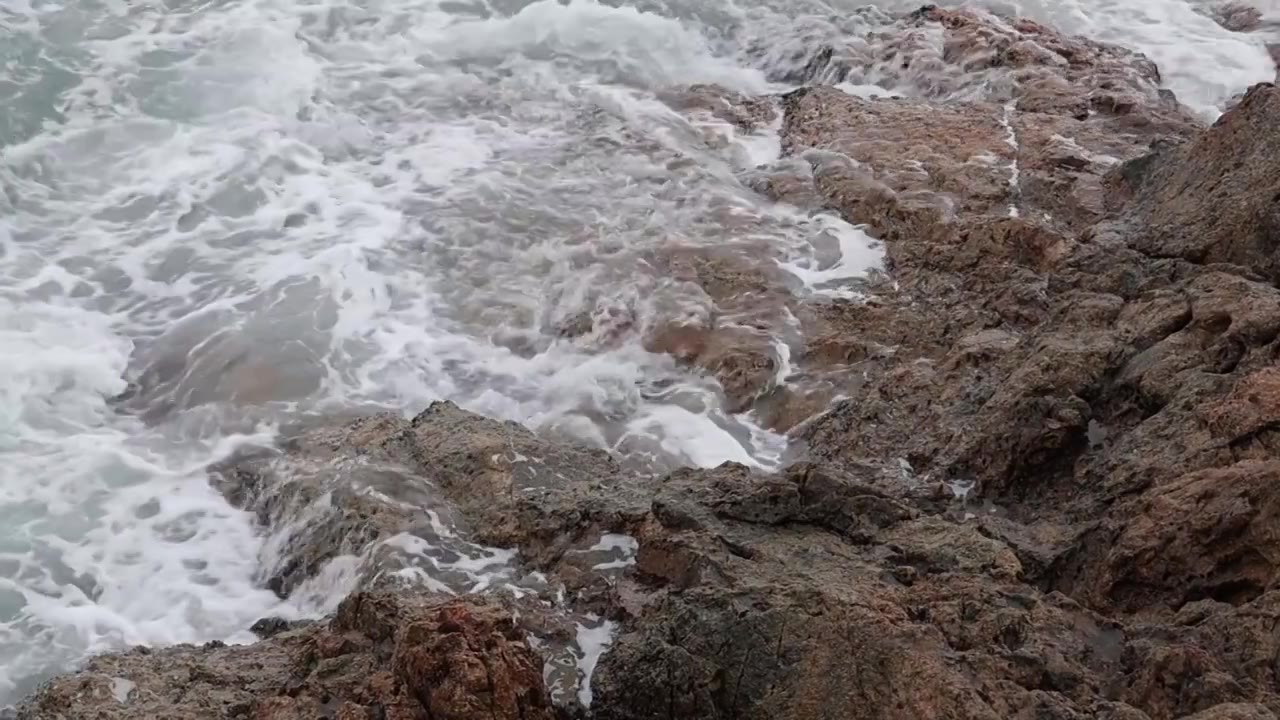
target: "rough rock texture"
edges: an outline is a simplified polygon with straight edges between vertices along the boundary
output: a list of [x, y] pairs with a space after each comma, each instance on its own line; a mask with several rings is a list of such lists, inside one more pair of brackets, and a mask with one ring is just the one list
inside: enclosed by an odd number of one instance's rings
[[1262, 24], [1263, 15], [1258, 9], [1246, 3], [1235, 0], [1228, 0], [1208, 8], [1210, 16], [1223, 27], [1234, 32], [1248, 32], [1258, 29]]
[[[134, 717], [397, 718], [585, 716], [602, 720], [922, 719], [927, 720], [1265, 720], [1280, 714], [1280, 585], [1280, 301], [1275, 254], [1280, 91], [1258, 85], [1212, 127], [1201, 130], [1156, 83], [1156, 69], [1138, 55], [1054, 34], [1041, 26], [928, 7], [900, 21], [905, 32], [876, 40], [886, 57], [858, 65], [852, 52], [820, 52], [805, 63], [808, 78], [858, 79], [859, 68], [898, 68], [904, 81], [937, 80], [910, 99], [861, 100], [827, 87], [804, 88], [783, 99], [783, 161], [755, 175], [760, 188], [801, 208], [839, 212], [883, 240], [889, 267], [865, 283], [858, 298], [792, 298], [760, 269], [709, 253], [667, 257], [668, 266], [725, 304], [765, 298], [785, 304], [805, 347], [797, 366], [824, 369], [844, 400], [794, 430], [809, 456], [774, 475], [732, 465], [652, 476], [628, 472], [611, 458], [437, 403], [414, 419], [368, 418], [302, 430], [280, 450], [240, 457], [214, 473], [223, 492], [280, 532], [277, 590], [296, 591], [340, 554], [362, 553], [371, 586], [412, 561], [379, 554], [405, 535], [442, 543], [438, 522], [455, 529], [453, 540], [513, 547], [512, 572], [541, 573], [561, 604], [617, 622], [618, 633], [592, 676], [590, 708], [552, 707], [521, 634], [551, 611], [539, 603], [433, 599], [420, 588], [355, 594], [328, 623], [284, 630], [250, 648], [184, 648], [104, 657], [40, 690], [20, 712], [24, 718]], [[765, 357], [726, 351], [711, 315], [707, 326], [648, 328], [654, 346], [721, 374], [744, 404], [795, 418], [812, 398], [781, 397]], [[756, 111], [724, 111], [743, 100], [700, 89], [689, 102], [749, 126]], [[581, 561], [607, 535], [635, 551], [622, 562]], [[775, 328], [766, 322], [747, 333], [755, 343]]]
[[[282, 443], [280, 450], [262, 449], [244, 453], [214, 469], [214, 481], [235, 505], [255, 511], [262, 526], [278, 529], [270, 546], [274, 554], [265, 565], [268, 586], [284, 597], [338, 556], [364, 553], [372, 556], [365, 566], [365, 582], [372, 582], [414, 565], [413, 559], [386, 541], [401, 535], [445, 545], [457, 542], [440, 531], [441, 522], [470, 524], [469, 540], [487, 545], [510, 546], [521, 540], [530, 548], [529, 529], [545, 523], [556, 529], [566, 524], [580, 524], [601, 506], [603, 495], [610, 498], [609, 512], [641, 514], [644, 505], [626, 506], [626, 498], [611, 486], [622, 474], [613, 458], [601, 451], [544, 443], [518, 424], [494, 422], [463, 411], [449, 402], [435, 403], [411, 420], [385, 415], [355, 419], [348, 424], [303, 429]], [[554, 531], [537, 539], [550, 545], [568, 542]], [[462, 591], [472, 582], [464, 577], [453, 590]], [[553, 521], [543, 516], [557, 513], [571, 516]]]
[[[1249, 486], [1264, 486], [1271, 443], [1269, 398], [1280, 295], [1265, 279], [1274, 273], [1269, 218], [1276, 192], [1260, 150], [1275, 138], [1276, 90], [1260, 85], [1214, 127], [1190, 142], [1117, 166], [1106, 182], [1133, 190], [1115, 215], [1084, 231], [1060, 258], [1038, 266], [987, 259], [965, 285], [939, 283], [940, 275], [898, 246], [924, 243], [932, 256], [952, 254], [940, 241], [911, 236], [888, 243], [905, 291], [872, 305], [844, 308], [849, 327], [887, 333], [899, 352], [877, 368], [884, 378], [806, 430], [815, 454], [828, 460], [900, 455], [918, 472], [948, 481], [978, 482], [980, 491], [1016, 520], [1035, 528], [1054, 516], [1059, 553], [1080, 542], [1076, 556], [1045, 558], [1055, 587], [1079, 592], [1098, 607], [1146, 607], [1156, 596], [1172, 608], [1199, 597], [1249, 599], [1266, 589], [1269, 576], [1265, 540], [1247, 534], [1253, 517], [1266, 517], [1266, 499], [1250, 494]], [[932, 305], [919, 313], [939, 316], [933, 341], [883, 321], [897, 316], [927, 288]], [[1187, 537], [1186, 558], [1149, 532], [1187, 533], [1192, 518], [1173, 519], [1169, 504], [1196, 514], [1215, 501], [1222, 509], [1207, 514], [1210, 526]], [[1219, 542], [1236, 538], [1248, 547], [1213, 560]], [[1223, 521], [1233, 504], [1243, 504], [1239, 522]], [[1100, 561], [1120, 575], [1103, 581]], [[1150, 581], [1132, 571], [1139, 567], [1163, 579]], [[1165, 520], [1134, 521], [1160, 511]], [[1214, 188], [1230, 185], [1232, 202]]]
[[[938, 170], [907, 177], [875, 147], [878, 134], [899, 145], [907, 134], [867, 118], [885, 112], [905, 123], [911, 101], [861, 101], [816, 88], [789, 97], [783, 135], [795, 153], [811, 147], [865, 154], [823, 193], [830, 205], [883, 234], [898, 288], [877, 293], [872, 302], [839, 308], [851, 342], [865, 344], [869, 337], [896, 351], [862, 363], [873, 374], [860, 393], [803, 429], [816, 459], [839, 466], [898, 456], [920, 485], [976, 483], [975, 526], [1018, 556], [1018, 578], [1068, 596], [1118, 627], [1116, 667], [1071, 671], [1078, 679], [1151, 718], [1269, 716], [1276, 706], [1267, 631], [1238, 625], [1240, 618], [1269, 613], [1275, 587], [1273, 389], [1280, 294], [1275, 288], [1273, 212], [1278, 189], [1262, 150], [1277, 141], [1278, 92], [1267, 84], [1255, 88], [1213, 127], [1183, 143], [1180, 130], [1145, 155], [1136, 143], [1094, 179], [1111, 198], [1095, 216], [1050, 229], [1024, 208], [1021, 235], [992, 235], [991, 209], [1006, 201], [992, 175], [959, 179], [948, 173], [968, 151], [929, 143], [915, 159]], [[996, 144], [993, 128], [979, 129], [976, 111], [957, 109], [916, 126], [986, 154]], [[1119, 709], [1081, 706], [1078, 697], [1042, 717], [1105, 716]], [[967, 222], [979, 223], [999, 244], [974, 246]], [[971, 702], [963, 712], [934, 708], [931, 717], [983, 717]], [[820, 191], [825, 157], [813, 156]], [[1081, 685], [1051, 689], [1070, 698]], [[1044, 232], [1055, 232], [1062, 244], [1045, 244]], [[1009, 707], [993, 716], [1017, 716]]]
[[1145, 154], [1149, 144], [1165, 135], [1187, 134], [1197, 124], [1171, 97], [1158, 89], [1159, 72], [1145, 58], [1121, 49], [1062, 36], [1027, 20], [1002, 27], [981, 13], [928, 8], [914, 15], [906, 33], [938, 29], [941, 40], [898, 49], [904, 66], [954, 93], [961, 89], [946, 82], [954, 76], [973, 83], [975, 67], [994, 74], [1007, 90], [986, 98], [941, 104], [912, 97], [865, 100], [829, 87], [804, 88], [785, 99], [784, 146], [793, 152], [809, 148], [840, 153], [815, 167], [817, 186], [829, 203], [888, 240], [937, 232], [937, 225], [960, 225], [940, 230], [952, 236], [979, 232], [997, 216], [1026, 216], [1026, 233], [1075, 232], [1100, 218], [1105, 209], [1101, 177], [1113, 164]]
[[543, 682], [541, 659], [529, 649], [507, 610], [478, 601], [445, 600], [408, 594], [356, 593], [344, 601], [331, 621], [286, 632], [251, 646], [181, 646], [157, 650], [141, 649], [95, 659], [81, 672], [52, 681], [18, 711], [18, 720], [122, 720], [126, 718], [294, 720], [365, 720], [372, 717], [390, 720], [551, 720], [555, 716]]
[[1134, 249], [1154, 257], [1176, 257], [1198, 264], [1227, 263], [1243, 266], [1274, 281], [1280, 272], [1280, 261], [1276, 257], [1276, 247], [1280, 240], [1280, 170], [1267, 160], [1271, 155], [1269, 144], [1280, 108], [1280, 97], [1270, 92], [1251, 92], [1216, 123], [1215, 131], [1203, 134], [1184, 146], [1169, 148], [1157, 156], [1128, 167], [1117, 186], [1134, 197], [1124, 217], [1125, 225], [1116, 229]]
[[[926, 7], [842, 47], [819, 47], [792, 80], [883, 84], [898, 89], [904, 97], [860, 98], [831, 86], [812, 85], [781, 98], [784, 160], [754, 172], [746, 181], [763, 194], [807, 210], [835, 210], [884, 241], [891, 277], [875, 275], [850, 290], [866, 294], [865, 305], [879, 307], [903, 297], [913, 303], [914, 335], [886, 329], [900, 309], [888, 307], [875, 319], [844, 304], [794, 293], [764, 248], [754, 256], [702, 249], [658, 261], [666, 274], [703, 288], [710, 301], [707, 316], [658, 328], [648, 336], [648, 346], [707, 370], [722, 382], [732, 411], [753, 410], [771, 427], [785, 432], [806, 421], [835, 396], [858, 394], [867, 366], [874, 373], [877, 357], [902, 351], [903, 340], [936, 354], [962, 333], [1009, 327], [1022, 331], [1046, 320], [1043, 287], [1046, 275], [1094, 224], [1106, 217], [1120, 191], [1109, 177], [1119, 164], [1147, 155], [1151, 145], [1177, 143], [1197, 132], [1200, 123], [1159, 86], [1159, 71], [1146, 57], [1120, 48], [1065, 36], [1030, 21], [1000, 21], [985, 13]], [[727, 92], [698, 88], [668, 103], [684, 112], [716, 112], [743, 128], [765, 111]], [[785, 386], [775, 380], [782, 363], [772, 338], [789, 336], [797, 326], [802, 340], [792, 344]], [[892, 284], [908, 286], [906, 293], [877, 292]], [[1000, 343], [987, 334], [974, 341]]]

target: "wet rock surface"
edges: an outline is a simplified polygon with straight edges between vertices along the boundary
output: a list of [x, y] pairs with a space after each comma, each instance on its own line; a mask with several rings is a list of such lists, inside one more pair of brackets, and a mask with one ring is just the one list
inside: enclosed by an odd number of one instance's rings
[[[743, 256], [684, 257], [664, 262], [671, 274], [703, 287], [713, 304], [707, 318], [658, 333], [650, 345], [709, 371], [723, 383], [731, 410], [754, 410], [771, 428], [789, 432], [834, 398], [860, 393], [865, 361], [900, 351], [906, 332], [879, 332], [900, 310], [885, 307], [881, 318], [869, 318], [871, 308], [909, 301], [920, 347], [935, 353], [951, 345], [952, 334], [1007, 326], [1022, 331], [1046, 320], [1042, 286], [1049, 273], [1093, 225], [1108, 217], [1123, 189], [1112, 178], [1117, 167], [1193, 136], [1201, 124], [1161, 87], [1158, 68], [1143, 56], [1123, 49], [1066, 36], [1031, 21], [1000, 21], [986, 14], [928, 6], [844, 47], [817, 48], [794, 79], [811, 83], [780, 98], [782, 159], [758, 170], [745, 182], [766, 196], [808, 211], [835, 211], [883, 242], [889, 274], [874, 274], [850, 289], [863, 300], [855, 312], [845, 302], [794, 292], [778, 269]], [[759, 105], [703, 88], [690, 93], [723, 114], [725, 102], [741, 117], [760, 117]], [[833, 83], [863, 86], [875, 82], [908, 89], [907, 96], [860, 97]], [[774, 382], [783, 363], [770, 339], [798, 334], [786, 363], [790, 383]]]
[[[798, 369], [829, 382], [814, 394], [780, 383], [766, 322], [752, 332], [719, 321], [650, 329], [653, 347], [718, 375], [741, 406], [774, 413], [808, 451], [805, 459], [773, 474], [733, 464], [654, 476], [628, 472], [614, 459], [438, 402], [411, 420], [381, 415], [297, 430], [278, 448], [246, 453], [213, 470], [214, 484], [274, 532], [263, 581], [289, 597], [351, 555], [362, 558], [353, 593], [328, 620], [296, 626], [268, 621], [252, 647], [184, 647], [105, 656], [39, 690], [18, 712], [25, 718], [598, 718], [602, 720], [817, 718], [1264, 720], [1280, 713], [1276, 681], [1280, 491], [1280, 298], [1275, 261], [1280, 92], [1260, 84], [1210, 128], [1202, 128], [1158, 87], [1158, 70], [1137, 54], [1058, 35], [1036, 24], [927, 7], [903, 19], [882, 63], [830, 48], [804, 63], [808, 86], [781, 99], [783, 159], [757, 174], [759, 189], [803, 210], [837, 212], [883, 241], [888, 265], [850, 297], [798, 298], [767, 272], [712, 254], [664, 260], [726, 306], [747, 297], [799, 329]], [[602, 657], [576, 645], [584, 682], [574, 698], [551, 699], [548, 638], [573, 636], [572, 613], [591, 613], [611, 643]], [[869, 67], [913, 73], [927, 66], [938, 83], [917, 97], [864, 99], [819, 82], [856, 82]], [[668, 102], [707, 112], [745, 131], [771, 121], [766, 105], [699, 87]], [[495, 560], [493, 546], [509, 549], [482, 594], [468, 569]]]
[[1263, 16], [1260, 10], [1246, 3], [1233, 0], [1229, 0], [1214, 5], [1208, 9], [1210, 16], [1224, 28], [1237, 32], [1247, 32], [1255, 30], [1262, 26]]
[[461, 601], [400, 593], [359, 593], [346, 598], [331, 621], [289, 631], [251, 646], [211, 645], [136, 651], [96, 658], [80, 673], [53, 681], [17, 713], [17, 718], [93, 718], [97, 720], [133, 718], [243, 718], [257, 720], [296, 720], [324, 718], [339, 720], [494, 719], [549, 720], [555, 716], [542, 679], [542, 661], [527, 645], [509, 610], [479, 601]]
[[[493, 422], [441, 401], [410, 420], [388, 415], [355, 419], [348, 424], [304, 428], [281, 443], [280, 449], [252, 449], [213, 469], [213, 481], [235, 505], [254, 511], [263, 527], [278, 529], [270, 546], [274, 557], [264, 559], [268, 586], [286, 597], [337, 557], [365, 555], [361, 584], [392, 582], [396, 577], [413, 578], [424, 565], [439, 572], [442, 557], [418, 558], [404, 549], [424, 543], [438, 547], [442, 556], [484, 553], [482, 545], [506, 547], [521, 543], [530, 553], [562, 552], [573, 539], [562, 537], [561, 527], [577, 525], [585, 535], [595, 514], [624, 517], [642, 515], [645, 506], [637, 498], [629, 505], [624, 473], [606, 452], [543, 441], [518, 424]], [[475, 584], [474, 575], [461, 572], [437, 576], [451, 591], [460, 592]], [[531, 529], [545, 525], [550, 533], [530, 535]], [[464, 541], [450, 529], [460, 526], [467, 534]]]

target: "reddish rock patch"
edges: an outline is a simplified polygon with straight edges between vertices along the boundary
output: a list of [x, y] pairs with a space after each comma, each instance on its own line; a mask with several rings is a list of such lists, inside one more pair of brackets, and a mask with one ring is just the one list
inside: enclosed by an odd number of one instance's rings
[[49, 683], [19, 710], [18, 718], [29, 719], [221, 718], [263, 720], [312, 720], [316, 718], [410, 720], [551, 720], [556, 717], [543, 683], [541, 660], [526, 644], [509, 611], [477, 600], [463, 601], [382, 592], [354, 594], [344, 602], [331, 622], [289, 631], [252, 646], [181, 646], [152, 651], [143, 649], [94, 659], [82, 672]]

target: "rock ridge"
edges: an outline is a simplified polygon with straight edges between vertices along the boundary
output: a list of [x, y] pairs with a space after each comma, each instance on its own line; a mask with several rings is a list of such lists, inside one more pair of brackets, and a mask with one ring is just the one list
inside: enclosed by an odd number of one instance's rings
[[[826, 378], [823, 392], [804, 398], [734, 358], [731, 340], [708, 372], [737, 367], [744, 397], [775, 403], [805, 457], [774, 473], [734, 464], [653, 475], [631, 471], [607, 455], [437, 402], [411, 419], [388, 415], [322, 423], [211, 468], [214, 485], [274, 532], [262, 580], [283, 597], [301, 597], [349, 557], [361, 558], [352, 592], [325, 621], [261, 623], [264, 639], [250, 646], [188, 646], [105, 655], [45, 685], [16, 711], [22, 720], [142, 717], [375, 720], [590, 718], [596, 720], [909, 720], [1273, 720], [1280, 715], [1280, 530], [1280, 268], [1276, 259], [1280, 206], [1280, 90], [1261, 83], [1208, 128], [1159, 88], [1159, 71], [1141, 55], [983, 13], [928, 6], [903, 18], [877, 58], [859, 57], [864, 48], [820, 48], [796, 70], [807, 85], [779, 99], [783, 157], [749, 176], [757, 190], [803, 211], [837, 213], [883, 242], [887, 265], [846, 298], [797, 297], [750, 267], [698, 262], [699, 278], [727, 297], [743, 282], [784, 304], [803, 331], [796, 367]], [[767, 105], [700, 87], [671, 101], [684, 109], [708, 108], [746, 130]], [[888, 67], [930, 91], [906, 97], [859, 98], [835, 86]], [[812, 417], [803, 408], [837, 394], [845, 397]]]

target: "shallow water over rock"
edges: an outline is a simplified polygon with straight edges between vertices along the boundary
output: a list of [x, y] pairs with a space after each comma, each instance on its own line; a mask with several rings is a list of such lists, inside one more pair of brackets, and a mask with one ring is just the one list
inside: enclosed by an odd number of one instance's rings
[[[259, 617], [318, 617], [381, 569], [456, 593], [499, 585], [552, 596], [534, 567], [643, 529], [646, 503], [599, 485], [574, 497], [608, 496], [610, 521], [541, 558], [470, 483], [489, 492], [537, 493], [599, 464], [599, 474], [648, 481], [684, 465], [775, 469], [807, 453], [828, 460], [874, 447], [878, 472], [930, 482], [929, 438], [889, 419], [928, 416], [929, 406], [858, 401], [896, 356], [975, 370], [941, 397], [977, 400], [1004, 380], [980, 367], [1019, 346], [1020, 334], [1051, 317], [1044, 274], [1077, 248], [1074, 235], [1137, 189], [1102, 177], [1156, 136], [1181, 137], [1274, 69], [1257, 32], [1233, 32], [1185, 2], [1022, 4], [1021, 14], [1149, 53], [1161, 72], [1131, 52], [1064, 38], [1037, 24], [888, 3], [857, 9], [823, 3], [442, 3], [401, 0], [353, 5], [231, 0], [203, 3], [25, 3], [0, 7], [0, 151], [0, 572], [0, 706], [88, 654], [135, 645], [253, 640], [247, 629]], [[458, 487], [417, 467], [329, 463], [302, 449], [295, 483], [249, 490], [208, 483], [206, 466], [345, 417], [391, 411], [397, 424], [439, 399], [579, 444], [563, 473], [515, 486], [466, 456]], [[1068, 401], [1027, 416], [1054, 425], [1050, 434], [985, 427], [956, 437], [944, 460], [987, 491], [1040, 461], [990, 450], [1004, 440], [1053, 455], [1091, 418]], [[557, 629], [573, 672], [598, 661], [605, 610], [642, 599], [601, 600], [587, 588], [626, 553], [556, 570], [584, 585], [574, 642]], [[1107, 344], [1047, 348], [1063, 382], [1089, 388]], [[795, 123], [801, 110], [882, 129], [884, 147]], [[654, 562], [640, 538], [635, 561], [687, 581], [716, 577], [715, 565]], [[921, 121], [921, 101], [938, 108], [924, 152], [890, 131]], [[1157, 336], [1168, 319], [1159, 307], [1129, 317], [1136, 332]], [[915, 366], [893, 368], [901, 399], [929, 383]], [[1096, 296], [1071, 307], [1081, 321], [1108, 315], [1117, 302]], [[909, 246], [896, 233], [941, 240], [971, 222], [963, 243]], [[537, 474], [518, 444], [488, 453]], [[398, 502], [416, 508], [411, 519], [378, 513]], [[920, 307], [903, 333], [899, 302]], [[1012, 404], [1032, 380], [1004, 388]], [[814, 418], [841, 397], [847, 401], [820, 423]], [[135, 694], [111, 679], [110, 696]], [[1235, 368], [1228, 342], [1220, 368]], [[754, 551], [729, 537], [730, 553]], [[319, 554], [286, 560], [300, 546]]]

